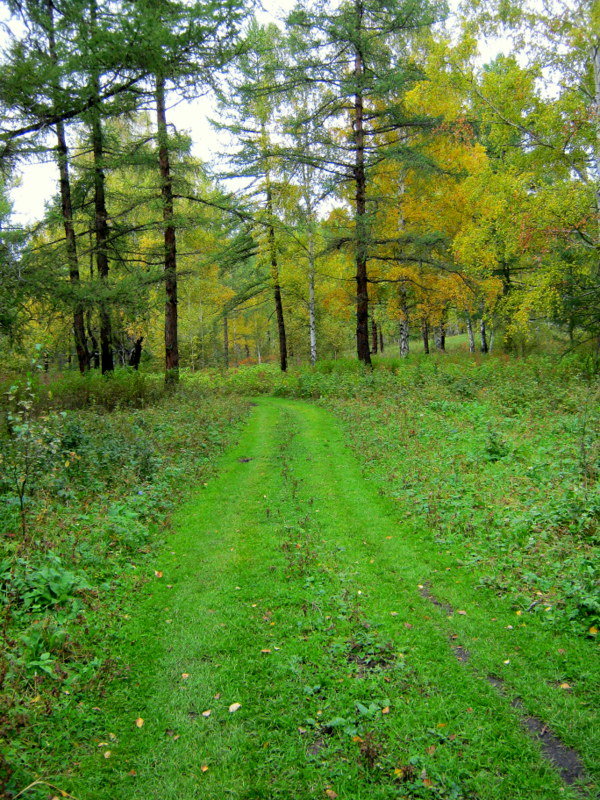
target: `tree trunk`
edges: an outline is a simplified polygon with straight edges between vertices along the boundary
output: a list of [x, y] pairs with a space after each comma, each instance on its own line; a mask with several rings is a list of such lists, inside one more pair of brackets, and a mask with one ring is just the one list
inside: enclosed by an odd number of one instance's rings
[[161, 184], [164, 230], [164, 278], [166, 298], [165, 307], [164, 339], [165, 343], [165, 384], [170, 385], [175, 384], [179, 378], [178, 319], [176, 244], [176, 233], [174, 221], [174, 207], [172, 181], [168, 144], [165, 98], [165, 79], [160, 75], [156, 75], [156, 94], [155, 92], [157, 118], [158, 155]]
[[129, 366], [133, 367], [136, 370], [138, 370], [141, 358], [142, 350], [142, 345], [144, 338], [143, 336], [136, 339], [133, 347], [129, 357]]
[[69, 268], [69, 279], [75, 294], [75, 306], [73, 312], [73, 331], [79, 370], [83, 375], [90, 367], [90, 358], [85, 331], [85, 322], [83, 305], [77, 294], [80, 289], [80, 279], [75, 232], [73, 222], [73, 215], [68, 164], [68, 151], [64, 126], [62, 122], [56, 124], [56, 132], [58, 145], [57, 149], [60, 181], [61, 207], [65, 234], [67, 257]]
[[[595, 122], [595, 134], [594, 153], [596, 180], [596, 186], [595, 193], [598, 230], [597, 234], [598, 236], [593, 273], [597, 283], [600, 276], [600, 160], [600, 38], [596, 35], [592, 53], [594, 84], [594, 97], [591, 117]], [[596, 348], [600, 353], [600, 332], [597, 333], [596, 340]]]
[[316, 318], [315, 291], [315, 266], [314, 243], [314, 234], [312, 220], [310, 220], [309, 241], [309, 325], [310, 347], [310, 360], [313, 367], [317, 360]]
[[470, 315], [467, 315], [466, 322], [467, 331], [468, 335], [469, 347], [469, 352], [474, 354], [475, 350], [475, 344], [474, 333], [473, 329], [472, 322]]
[[421, 331], [423, 343], [424, 351], [425, 355], [430, 353], [429, 340], [429, 324], [427, 320], [423, 319], [421, 323]]
[[481, 348], [480, 348], [482, 353], [488, 353], [489, 350], [487, 341], [486, 326], [484, 318], [482, 316], [480, 324]]
[[[593, 62], [594, 90], [594, 100], [592, 106], [592, 113], [591, 117], [595, 122], [596, 134], [594, 150], [594, 156], [597, 182], [596, 183], [596, 206], [598, 217], [598, 234], [600, 239], [600, 180], [597, 179], [600, 174], [600, 39], [597, 35], [594, 43], [592, 56]], [[596, 264], [598, 267], [599, 259], [597, 256]]]
[[[101, 291], [106, 292], [109, 272], [108, 247], [109, 232], [105, 196], [105, 177], [103, 167], [103, 135], [100, 117], [98, 109], [94, 108], [92, 114], [92, 139], [94, 162], [94, 219], [96, 262], [98, 277], [104, 286]], [[105, 374], [114, 370], [111, 320], [106, 297], [101, 297], [99, 304], [100, 330], [100, 352], [101, 372]], [[98, 91], [97, 80], [94, 89]]]
[[267, 170], [266, 177], [267, 211], [269, 220], [268, 227], [268, 236], [271, 265], [271, 275], [273, 283], [278, 333], [279, 344], [280, 366], [282, 371], [287, 371], [287, 342], [279, 276], [274, 227], [272, 223], [273, 217], [273, 210], [272, 193], [270, 181], [270, 176]]
[[228, 318], [226, 314], [224, 314], [223, 319], [223, 341], [224, 363], [225, 368], [228, 369], [229, 367], [229, 346], [228, 323]]
[[[363, 90], [362, 85], [364, 70], [363, 55], [358, 43], [355, 50], [355, 63], [354, 78], [356, 83], [354, 101], [354, 121], [353, 132], [355, 155], [354, 175], [355, 189], [356, 256], [356, 285], [357, 289], [356, 324], [357, 358], [367, 365], [371, 366], [368, 329], [368, 310], [369, 300], [368, 295], [366, 190], [365, 147]], [[362, 32], [364, 11], [362, 0], [355, 0], [356, 24], [356, 34]]]
[[[67, 146], [64, 121], [56, 122], [57, 150], [57, 161], [59, 172], [61, 203], [61, 210], [66, 244], [67, 260], [69, 268], [69, 279], [75, 295], [73, 315], [73, 331], [79, 368], [82, 374], [89, 369], [90, 359], [85, 332], [84, 310], [81, 301], [77, 296], [80, 286], [80, 279], [76, 239], [73, 221], [73, 212]], [[56, 48], [54, 27], [53, 6], [51, 0], [46, 0], [46, 6], [49, 24], [48, 31], [49, 52], [53, 63], [57, 64]], [[58, 94], [60, 88], [57, 84], [54, 88]]]
[[400, 283], [399, 294], [401, 316], [400, 325], [400, 339], [399, 343], [400, 351], [400, 356], [404, 358], [408, 356], [409, 352], [410, 344], [409, 336], [410, 332], [410, 320], [406, 288]]
[[371, 338], [372, 342], [371, 353], [374, 354], [378, 354], [378, 337], [377, 324], [373, 314], [371, 314]]
[[383, 354], [384, 352], [384, 340], [382, 328], [381, 324], [379, 322], [378, 326], [379, 334], [379, 348], [381, 353]]
[[445, 320], [443, 316], [438, 327], [436, 326], [434, 334], [434, 339], [435, 345], [437, 350], [441, 352], [445, 352], [445, 343], [446, 335]]

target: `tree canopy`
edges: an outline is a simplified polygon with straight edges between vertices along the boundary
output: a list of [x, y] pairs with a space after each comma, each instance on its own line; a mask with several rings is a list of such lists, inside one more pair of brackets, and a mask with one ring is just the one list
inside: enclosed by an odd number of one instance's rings
[[[49, 362], [111, 372], [115, 365], [163, 361], [168, 381], [176, 380], [179, 369], [278, 360], [284, 370], [289, 361], [334, 356], [354, 349], [362, 363], [391, 342], [404, 357], [418, 339], [443, 351], [448, 333], [467, 332], [470, 348], [522, 351], [542, 336], [572, 346], [600, 343], [600, 26], [598, 1], [466, 2], [451, 13], [444, 3], [409, 0], [302, 0], [282, 24], [264, 23], [243, 0], [213, 3], [82, 0], [11, 0], [0, 74], [0, 151], [4, 176], [0, 206], [0, 353], [15, 356], [41, 343]], [[12, 222], [8, 190], [20, 164], [50, 159], [56, 163], [56, 194], [36, 224], [21, 228]], [[169, 109], [183, 98], [206, 97], [222, 152], [211, 164], [192, 155], [190, 137], [173, 126]], [[511, 51], [486, 55], [481, 43], [501, 34]]]

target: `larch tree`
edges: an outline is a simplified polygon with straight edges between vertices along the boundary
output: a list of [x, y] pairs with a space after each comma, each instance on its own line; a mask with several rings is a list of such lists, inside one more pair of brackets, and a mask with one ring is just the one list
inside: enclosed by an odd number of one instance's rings
[[434, 3], [411, 0], [387, 2], [380, 0], [349, 0], [340, 4], [321, 2], [314, 7], [299, 7], [289, 16], [289, 28], [304, 40], [305, 56], [298, 65], [295, 76], [298, 82], [305, 80], [324, 87], [323, 100], [312, 115], [330, 130], [335, 155], [321, 166], [346, 184], [353, 209], [353, 228], [350, 239], [354, 250], [356, 297], [356, 343], [358, 359], [367, 365], [371, 364], [369, 340], [369, 262], [376, 246], [372, 231], [375, 208], [371, 191], [373, 170], [381, 161], [388, 159], [416, 162], [419, 156], [407, 141], [407, 129], [432, 125], [432, 120], [407, 113], [403, 100], [406, 92], [424, 76], [415, 61], [413, 45], [416, 36], [444, 17], [446, 7]]
[[249, 11], [248, 5], [239, 0], [203, 3], [167, 2], [156, 3], [137, 0], [134, 4], [142, 35], [135, 56], [152, 76], [157, 128], [157, 152], [162, 204], [164, 250], [165, 321], [164, 326], [165, 380], [168, 385], [177, 382], [179, 373], [178, 308], [177, 245], [174, 178], [167, 115], [167, 94], [169, 86], [190, 97], [202, 94], [217, 81], [217, 74], [237, 54], [241, 26]]
[[231, 165], [226, 177], [246, 180], [250, 199], [258, 206], [256, 218], [262, 233], [256, 236], [265, 240], [264, 252], [269, 265], [276, 316], [280, 368], [283, 372], [287, 370], [288, 354], [277, 238], [277, 183], [278, 149], [273, 137], [279, 99], [277, 95], [277, 77], [281, 67], [280, 49], [282, 45], [281, 33], [276, 25], [261, 26], [254, 21], [248, 34], [248, 48], [239, 58], [228, 88], [220, 94], [221, 120], [216, 124], [220, 129], [229, 131], [235, 138], [235, 149], [228, 156]]

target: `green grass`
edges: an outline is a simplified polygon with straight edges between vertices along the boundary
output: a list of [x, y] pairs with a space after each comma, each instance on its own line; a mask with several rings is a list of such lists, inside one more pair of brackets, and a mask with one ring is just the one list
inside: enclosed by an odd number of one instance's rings
[[[23, 417], [19, 426], [29, 434], [25, 439], [1, 440], [2, 464], [0, 475], [0, 622], [3, 634], [0, 649], [0, 795], [11, 797], [39, 773], [63, 769], [82, 740], [86, 743], [96, 723], [94, 696], [112, 676], [115, 667], [111, 648], [123, 620], [123, 604], [129, 607], [145, 577], [149, 561], [168, 535], [168, 519], [184, 493], [212, 474], [215, 458], [231, 440], [249, 405], [238, 398], [218, 398], [182, 391], [145, 410], [125, 409], [108, 414], [91, 409], [58, 415]], [[25, 540], [9, 474], [28, 463], [32, 473], [27, 489]], [[37, 442], [36, 447], [23, 452], [22, 443]]]
[[[138, 411], [118, 407], [145, 402], [145, 386], [129, 385], [127, 376], [95, 388], [98, 407], [41, 420], [50, 442], [60, 441], [59, 459], [50, 458], [29, 506], [30, 550], [19, 550], [13, 503], [1, 518], [10, 568], [0, 576], [5, 621], [4, 754], [13, 766], [5, 796], [11, 797], [39, 778], [22, 796], [40, 800], [69, 792], [79, 800], [262, 798], [465, 798], [487, 800], [592, 797], [598, 780], [597, 667], [598, 581], [597, 567], [599, 450], [597, 388], [582, 360], [417, 356], [379, 361], [372, 373], [354, 362], [334, 361], [282, 375], [273, 366], [185, 375], [182, 391]], [[520, 722], [522, 714], [534, 714], [582, 757], [589, 779], [579, 790], [566, 786]], [[237, 432], [250, 394], [262, 394], [238, 443], [216, 463], [215, 457]], [[80, 396], [86, 384], [55, 386], [52, 401], [61, 408]], [[456, 659], [457, 646], [470, 652], [466, 664]], [[490, 676], [504, 684], [502, 693], [489, 682]], [[52, 584], [55, 601], [42, 599]], [[435, 606], [420, 586], [444, 604]]]
[[[383, 496], [377, 485], [363, 476], [360, 463], [348, 449], [344, 430], [326, 410], [289, 400], [261, 400], [237, 446], [222, 459], [220, 474], [178, 511], [167, 546], [146, 569], [147, 580], [131, 603], [120, 629], [116, 678], [98, 703], [87, 741], [79, 739], [70, 772], [47, 777], [82, 800], [212, 798], [320, 798], [337, 795], [341, 798], [476, 798], [482, 800], [575, 798], [522, 727], [508, 699], [518, 693], [530, 713], [538, 714], [567, 743], [578, 747], [591, 777], [597, 778], [593, 673], [590, 641], [542, 627], [536, 617], [518, 618], [511, 601], [479, 586], [477, 566], [465, 566], [407, 519], [400, 503]], [[419, 589], [428, 580], [433, 592], [467, 613], [448, 615], [421, 596]], [[460, 663], [452, 653], [453, 642], [472, 652], [469, 664]], [[505, 680], [506, 698], [486, 681], [489, 673]], [[557, 689], [556, 682], [569, 677], [573, 691]], [[242, 703], [235, 713], [227, 711], [231, 703]]]

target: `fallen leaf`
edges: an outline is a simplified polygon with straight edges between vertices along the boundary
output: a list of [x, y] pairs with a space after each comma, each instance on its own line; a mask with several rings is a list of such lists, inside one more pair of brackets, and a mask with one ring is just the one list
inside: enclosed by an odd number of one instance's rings
[[510, 664], [510, 659], [507, 659], [502, 662], [506, 665]]
[[447, 723], [438, 723], [436, 727], [441, 728], [446, 727], [447, 725]]
[[364, 741], [360, 736], [356, 735], [352, 737], [352, 741], [357, 743], [361, 743]]
[[391, 614], [389, 615], [394, 616], [398, 616], [398, 612], [393, 611], [389, 613]]
[[521, 616], [523, 612], [521, 611], [523, 610], [518, 610], [515, 612], [517, 616]]
[[426, 749], [427, 754], [432, 755], [436, 752], [436, 748], [433, 744]]
[[108, 735], [110, 740], [115, 741], [117, 740], [117, 736], [113, 733], [108, 732], [110, 733]]
[[172, 737], [175, 735], [175, 731], [172, 729], [166, 729], [165, 731], [165, 735]]
[[593, 626], [589, 628], [588, 633], [593, 636], [596, 636], [598, 633], [598, 628], [595, 626]]
[[216, 700], [220, 699], [221, 695], [221, 693], [216, 693], [218, 694], [215, 694], [213, 699], [217, 699]]
[[272, 652], [271, 649], [265, 648], [263, 650], [262, 648], [260, 652], [264, 654], [267, 654]]
[[130, 776], [136, 776], [137, 774], [136, 770], [134, 769], [133, 769], [128, 772], [129, 777]]
[[135, 723], [136, 727], [140, 728], [143, 727], [144, 723], [144, 719], [140, 717], [136, 719]]
[[457, 610], [456, 613], [460, 615], [465, 615], [468, 613], [464, 610]]
[[419, 589], [423, 589], [424, 587], [424, 585], [420, 584], [417, 585]]
[[301, 734], [303, 734], [307, 732], [305, 728], [302, 727], [298, 727], [298, 732]]
[[210, 709], [202, 712], [202, 716], [206, 718], [210, 717], [211, 713], [211, 711]]
[[209, 767], [206, 765], [202, 765], [201, 767], [201, 771], [204, 773], [208, 771]]
[[568, 690], [571, 689], [571, 685], [569, 683], [565, 682], [560, 684], [560, 688], [564, 690]]
[[230, 713], [234, 713], [235, 712], [241, 708], [241, 703], [237, 702], [232, 704], [231, 704], [228, 709]]
[[387, 706], [383, 708], [381, 713], [384, 714], [389, 714], [390, 710], [390, 708], [391, 707]]
[[111, 757], [111, 751], [105, 751], [104, 754], [103, 753], [105, 759], [107, 759]]
[[338, 796], [336, 792], [331, 789], [326, 789], [325, 792], [326, 796], [331, 800], [335, 800]]
[[433, 782], [431, 779], [427, 778], [426, 777], [423, 781], [423, 785], [427, 787], [431, 787], [433, 786]]
[[181, 677], [183, 680], [186, 680], [191, 676], [187, 673], [183, 673], [182, 672]]
[[156, 578], [162, 578], [163, 576], [163, 572], [161, 571], [156, 571], [155, 569], [154, 573]]
[[404, 626], [407, 629], [412, 629], [413, 627], [412, 623], [406, 622], [405, 621]]

